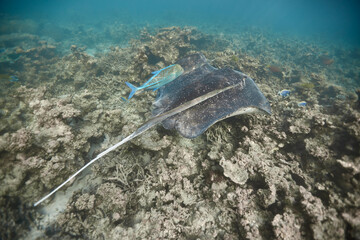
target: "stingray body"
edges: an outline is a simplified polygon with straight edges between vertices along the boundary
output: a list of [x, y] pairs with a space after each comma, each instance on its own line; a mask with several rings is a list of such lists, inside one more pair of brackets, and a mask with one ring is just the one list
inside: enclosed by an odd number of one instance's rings
[[153, 115], [156, 116], [182, 105], [191, 100], [193, 100], [216, 90], [227, 89], [226, 91], [222, 91], [215, 95], [204, 100], [174, 116], [169, 117], [162, 122], [163, 126], [168, 129], [175, 129], [182, 135], [187, 138], [193, 138], [203, 133], [205, 130], [218, 121], [236, 115], [247, 113], [258, 112], [271, 113], [270, 106], [267, 100], [251, 78], [242, 73], [229, 68], [217, 69], [210, 66], [203, 54], [195, 54], [176, 62], [184, 68], [184, 73], [178, 78], [159, 89], [158, 97], [154, 103]]
[[185, 57], [176, 63], [182, 67], [183, 73], [178, 77], [160, 88], [156, 100], [153, 104], [154, 109], [152, 118], [133, 133], [116, 144], [101, 153], [74, 174], [50, 193], [34, 204], [36, 206], [45, 200], [89, 166], [100, 158], [154, 126], [160, 123], [167, 129], [175, 129], [183, 136], [187, 138], [194, 138], [201, 134], [213, 124], [223, 119], [236, 115], [248, 113], [262, 112], [267, 114], [271, 114], [269, 103], [251, 78], [241, 72], [235, 71], [229, 68], [217, 69], [210, 65], [203, 54], [199, 53]]

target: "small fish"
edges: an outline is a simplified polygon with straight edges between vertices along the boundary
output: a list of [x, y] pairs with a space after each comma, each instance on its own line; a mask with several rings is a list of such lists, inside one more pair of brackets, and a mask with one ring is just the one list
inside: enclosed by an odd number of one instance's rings
[[282, 73], [282, 72], [281, 68], [275, 65], [267, 65], [266, 67], [273, 73]]
[[4, 48], [0, 48], [0, 53], [6, 52], [4, 51], [7, 49]]
[[334, 63], [334, 59], [331, 58], [326, 54], [322, 55], [319, 57], [320, 62], [324, 65], [326, 65], [324, 66], [330, 65]]
[[300, 107], [304, 107], [308, 104], [304, 101], [301, 101], [300, 103], [299, 101], [297, 105]]
[[4, 74], [0, 74], [0, 79], [2, 80], [6, 80], [11, 82], [15, 82], [19, 81], [18, 77], [14, 76], [15, 75]]
[[141, 86], [137, 87], [133, 85], [128, 82], [124, 82], [128, 85], [127, 86], [131, 88], [131, 92], [128, 98], [129, 101], [132, 98], [136, 91], [143, 89], [150, 89], [155, 91], [156, 90], [162, 86], [172, 81], [182, 74], [184, 71], [182, 67], [178, 64], [174, 64], [164, 68], [163, 69], [152, 72], [153, 76], [146, 82]]
[[16, 76], [10, 76], [9, 82], [10, 81], [11, 82], [15, 82], [19, 81], [18, 77]]
[[279, 91], [278, 94], [283, 97], [285, 97], [289, 96], [291, 91], [289, 90], [284, 89], [284, 90]]

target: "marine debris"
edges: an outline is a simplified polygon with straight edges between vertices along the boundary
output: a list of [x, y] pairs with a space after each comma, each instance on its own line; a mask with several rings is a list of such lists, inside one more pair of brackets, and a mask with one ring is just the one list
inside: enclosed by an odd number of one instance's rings
[[154, 105], [153, 118], [144, 124], [131, 134], [116, 144], [101, 153], [47, 195], [33, 205], [36, 206], [48, 198], [85, 169], [93, 163], [110, 152], [161, 122], [166, 129], [175, 129], [183, 136], [187, 138], [193, 138], [198, 136], [215, 123], [229, 117], [241, 114], [255, 113], [259, 112], [271, 114], [270, 105], [268, 101], [260, 91], [252, 79], [243, 73], [228, 68], [222, 69], [217, 69], [210, 65], [203, 54], [197, 53], [186, 57], [176, 62], [174, 66], [179, 65], [178, 69], [183, 69], [183, 74], [179, 77], [174, 79], [161, 87]]

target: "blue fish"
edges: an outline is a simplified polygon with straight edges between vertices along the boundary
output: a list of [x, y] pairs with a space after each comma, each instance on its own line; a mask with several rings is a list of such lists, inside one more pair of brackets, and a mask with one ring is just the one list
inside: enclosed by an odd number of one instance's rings
[[0, 53], [6, 52], [4, 51], [7, 49], [4, 48], [0, 48]]
[[284, 90], [279, 91], [278, 94], [283, 97], [285, 97], [289, 96], [291, 91], [289, 90], [284, 89]]
[[15, 82], [19, 81], [18, 77], [16, 76], [10, 76], [9, 82], [10, 81], [11, 82]]
[[160, 70], [158, 70], [151, 73], [155, 75], [153, 76], [146, 82], [141, 86], [137, 87], [128, 82], [124, 82], [128, 85], [127, 86], [131, 88], [131, 92], [128, 98], [128, 100], [130, 100], [136, 92], [142, 89], [150, 89], [155, 91], [156, 90], [162, 86], [172, 81], [182, 74], [184, 71], [182, 67], [178, 64], [174, 64], [166, 67]]
[[297, 105], [300, 107], [304, 107], [308, 104], [304, 101], [301, 101], [300, 103], [299, 101]]

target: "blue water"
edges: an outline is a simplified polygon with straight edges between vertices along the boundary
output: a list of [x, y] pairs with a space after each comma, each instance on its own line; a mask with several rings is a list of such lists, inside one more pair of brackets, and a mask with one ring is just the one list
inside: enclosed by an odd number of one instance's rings
[[157, 26], [186, 25], [202, 28], [218, 29], [214, 31], [237, 32], [247, 27], [257, 27], [287, 34], [308, 37], [319, 37], [324, 40], [350, 43], [357, 46], [360, 44], [360, 2], [355, 0], [338, 1], [314, 0], [299, 1], [279, 0], [270, 1], [264, 0], [245, 1], [241, 0], [196, 0], [171, 1], [161, 0], [148, 1], [144, 0], [121, 1], [109, 0], [98, 1], [92, 0], [83, 0], [77, 1], [65, 0], [47, 1], [43, 0], [25, 1], [3, 0], [0, 4], [0, 11], [4, 16], [14, 18], [28, 18], [38, 21], [49, 23], [79, 25], [84, 24], [88, 26], [116, 21], [127, 24], [144, 24]]

